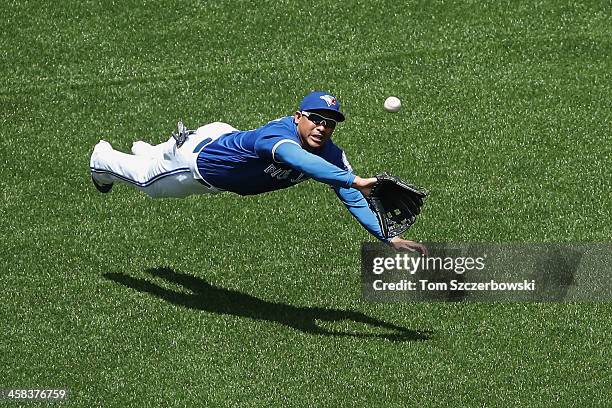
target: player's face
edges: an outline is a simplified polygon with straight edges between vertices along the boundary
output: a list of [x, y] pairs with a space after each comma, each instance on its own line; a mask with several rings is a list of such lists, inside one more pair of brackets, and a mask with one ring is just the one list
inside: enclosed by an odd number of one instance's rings
[[330, 119], [326, 119], [326, 117], [315, 111], [304, 114], [304, 113], [298, 111], [294, 114], [294, 118], [304, 149], [317, 149], [323, 146], [327, 140], [329, 140], [335, 128], [336, 122]]

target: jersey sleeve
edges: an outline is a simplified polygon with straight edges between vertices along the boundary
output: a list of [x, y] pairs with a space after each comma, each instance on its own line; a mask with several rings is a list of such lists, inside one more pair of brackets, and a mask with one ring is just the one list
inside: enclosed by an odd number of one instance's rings
[[370, 208], [365, 198], [360, 191], [354, 188], [333, 188], [336, 194], [348, 210], [367, 231], [381, 241], [388, 242], [388, 239], [384, 238], [377, 218], [373, 211]]
[[258, 157], [278, 161], [274, 158], [277, 147], [285, 143], [292, 143], [298, 146], [300, 146], [296, 139], [295, 130], [290, 117], [284, 117], [270, 122], [259, 130], [254, 145], [254, 150]]
[[[360, 191], [354, 188], [334, 188], [335, 193], [347, 209], [368, 232], [381, 241], [388, 242], [388, 240], [383, 237], [379, 222], [376, 216], [369, 206], [365, 198]], [[354, 172], [343, 150], [333, 144], [325, 153], [327, 160], [348, 171]]]
[[278, 143], [272, 148], [273, 154], [272, 158], [277, 162], [286, 164], [300, 171], [309, 177], [329, 185], [336, 187], [350, 188], [355, 178], [352, 172], [340, 168], [320, 157], [306, 151], [295, 142], [289, 140]]
[[285, 136], [278, 136], [270, 135], [268, 136], [264, 136], [259, 138], [255, 144], [255, 151], [258, 156], [262, 158], [273, 159], [274, 161], [278, 161], [275, 157], [275, 153], [278, 147], [285, 143], [291, 143], [301, 148], [297, 142]]

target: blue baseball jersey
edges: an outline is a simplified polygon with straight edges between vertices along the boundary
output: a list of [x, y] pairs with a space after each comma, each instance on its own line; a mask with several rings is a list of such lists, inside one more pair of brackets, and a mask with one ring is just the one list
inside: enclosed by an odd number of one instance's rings
[[330, 185], [350, 212], [366, 230], [379, 239], [385, 241], [376, 217], [369, 207], [361, 192], [351, 187], [355, 177], [343, 151], [330, 140], [316, 151], [308, 152], [302, 148], [300, 138], [292, 116], [275, 120], [257, 129], [245, 131], [237, 131], [226, 134], [205, 145], [198, 155], [197, 164], [200, 175], [210, 184], [220, 189], [243, 195], [252, 195], [287, 188], [310, 178]]
[[[294, 165], [290, 165], [279, 157], [278, 150], [284, 143], [290, 143], [301, 148], [300, 138], [292, 116], [288, 116], [271, 122], [257, 129], [227, 133], [206, 146], [199, 154], [197, 160], [198, 169], [201, 175], [207, 182], [220, 189], [243, 195], [252, 195], [287, 188], [310, 178], [312, 174], [302, 171]], [[337, 172], [330, 168], [326, 169], [339, 177], [336, 183], [332, 180], [329, 184], [349, 187], [354, 177], [341, 149], [329, 139], [318, 151], [310, 152], [337, 167]], [[320, 167], [324, 172], [326, 166], [320, 163]]]

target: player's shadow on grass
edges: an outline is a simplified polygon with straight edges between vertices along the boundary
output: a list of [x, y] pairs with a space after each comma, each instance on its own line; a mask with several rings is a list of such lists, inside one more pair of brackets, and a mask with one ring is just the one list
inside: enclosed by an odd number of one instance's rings
[[[368, 316], [361, 312], [313, 307], [300, 307], [267, 301], [238, 291], [227, 289], [212, 285], [203, 279], [174, 271], [168, 268], [154, 268], [146, 271], [151, 275], [182, 286], [193, 293], [171, 290], [144, 279], [138, 279], [122, 273], [107, 273], [102, 276], [108, 279], [138, 291], [151, 294], [179, 306], [214, 313], [245, 317], [258, 320], [263, 320], [279, 323], [303, 332], [315, 335], [346, 336], [365, 338], [379, 338], [394, 341], [408, 341], [427, 340], [429, 336], [427, 331], [418, 332]], [[345, 320], [367, 325], [379, 330], [383, 329], [386, 333], [374, 333], [331, 330], [317, 325], [317, 321], [326, 322], [335, 322]]]

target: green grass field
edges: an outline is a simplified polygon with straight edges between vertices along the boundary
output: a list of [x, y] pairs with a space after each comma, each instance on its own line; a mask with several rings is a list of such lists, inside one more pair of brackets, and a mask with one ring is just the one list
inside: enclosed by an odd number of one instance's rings
[[[156, 143], [166, 140], [179, 118], [192, 127], [219, 120], [246, 130], [292, 112], [303, 95], [313, 89], [326, 89], [339, 96], [349, 118], [333, 134], [359, 175], [370, 176], [384, 170], [428, 188], [431, 197], [408, 238], [430, 241], [478, 242], [610, 242], [612, 226], [612, 7], [609, 1], [312, 1], [167, 1], [6, 1], [1, 4], [0, 76], [1, 309], [0, 388], [68, 388], [73, 406], [232, 406], [605, 407], [612, 401], [610, 303], [372, 303], [361, 300], [359, 246], [372, 239], [352, 218], [326, 186], [311, 181], [291, 189], [248, 198], [228, 194], [157, 201], [123, 185], [102, 196], [91, 186], [88, 165], [92, 146], [102, 137], [124, 152], [139, 138]], [[397, 115], [384, 112], [381, 105], [389, 94], [402, 98], [403, 108]], [[393, 331], [364, 321], [402, 326], [412, 335], [394, 340]], [[317, 335], [315, 325], [347, 335]]]

